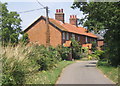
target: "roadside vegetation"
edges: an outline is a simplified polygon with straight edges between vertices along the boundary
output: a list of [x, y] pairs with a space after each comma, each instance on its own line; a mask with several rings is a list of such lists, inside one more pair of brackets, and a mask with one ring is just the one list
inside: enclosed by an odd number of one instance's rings
[[118, 70], [117, 70], [120, 65], [120, 59], [119, 55], [120, 47], [119, 48], [120, 40], [119, 41], [120, 33], [120, 28], [119, 30], [120, 25], [119, 20], [120, 22], [120, 7], [119, 9], [120, 2], [93, 2], [92, 0], [88, 0], [88, 2], [79, 2], [79, 0], [78, 0], [73, 3], [72, 8], [74, 9], [78, 8], [79, 10], [83, 12], [84, 17], [80, 19], [80, 24], [84, 26], [85, 27], [87, 27], [88, 31], [93, 31], [93, 32], [98, 34], [104, 36], [104, 46], [102, 46], [103, 51], [94, 51], [94, 54], [90, 55], [89, 56], [90, 60], [91, 59], [95, 57], [99, 59], [98, 66], [98, 68], [102, 70], [106, 75], [114, 81], [117, 82], [118, 77], [117, 76]]
[[[41, 45], [41, 46], [36, 45], [30, 46], [19, 45], [15, 46], [12, 46], [0, 47], [0, 60], [2, 63], [2, 85], [13, 85], [11, 86], [17, 85], [34, 84], [55, 84], [55, 83], [61, 72], [64, 67], [71, 63], [74, 63], [71, 61], [66, 61], [62, 60], [60, 53], [57, 51], [58, 47], [57, 49], [52, 47], [47, 47], [47, 48]], [[64, 52], [66, 52], [65, 50]]]
[[114, 82], [117, 83], [118, 83], [118, 67], [114, 67], [108, 64], [109, 63], [105, 60], [100, 60], [97, 64], [99, 69], [110, 79]]

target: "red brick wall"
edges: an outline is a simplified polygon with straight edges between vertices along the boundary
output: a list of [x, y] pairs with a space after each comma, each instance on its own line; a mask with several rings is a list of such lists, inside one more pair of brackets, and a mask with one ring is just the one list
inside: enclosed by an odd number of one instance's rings
[[86, 41], [85, 40], [85, 36], [82, 36], [81, 34], [80, 39], [80, 44], [84, 44]]
[[30, 39], [30, 42], [40, 44], [46, 44], [46, 25], [44, 20], [41, 20], [41, 21], [37, 23], [27, 31], [29, 39]]
[[[44, 20], [42, 20], [38, 22], [32, 27], [27, 31], [29, 39], [30, 39], [30, 42], [35, 43], [42, 45], [42, 44], [45, 45], [46, 45], [46, 24]], [[62, 41], [61, 43], [61, 32], [55, 28], [53, 26], [49, 25], [50, 33], [50, 45], [51, 45], [55, 47], [58, 45], [61, 45]]]
[[61, 32], [52, 26], [50, 24], [49, 28], [50, 26], [50, 44], [55, 47], [58, 45], [61, 45], [62, 43], [62, 32]]

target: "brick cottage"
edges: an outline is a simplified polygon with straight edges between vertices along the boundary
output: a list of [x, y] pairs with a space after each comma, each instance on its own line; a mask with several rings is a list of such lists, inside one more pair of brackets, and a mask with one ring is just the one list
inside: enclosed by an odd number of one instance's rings
[[[75, 15], [70, 15], [70, 20], [69, 18], [70, 23], [65, 23], [64, 20], [64, 16], [65, 14], [63, 13], [63, 9], [56, 9], [55, 18], [56, 19], [49, 18], [49, 32], [50, 45], [56, 47], [58, 45], [60, 45], [69, 46], [70, 42], [70, 39], [73, 38], [77, 41], [81, 43], [80, 44], [84, 47], [90, 47], [91, 45], [90, 43], [94, 41], [97, 42], [97, 36], [92, 33], [88, 32], [87, 29], [86, 29], [82, 27], [77, 26], [77, 16]], [[27, 28], [24, 30], [28, 35], [29, 39], [31, 43], [36, 43], [40, 45], [46, 45], [47, 35], [46, 37], [47, 33], [46, 35], [47, 30], [46, 23], [46, 17], [42, 16], [35, 21]]]

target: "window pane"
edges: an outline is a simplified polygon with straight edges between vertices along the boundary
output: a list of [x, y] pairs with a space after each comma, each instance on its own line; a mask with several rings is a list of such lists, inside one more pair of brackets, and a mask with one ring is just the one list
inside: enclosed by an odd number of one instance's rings
[[65, 39], [65, 32], [63, 32], [62, 35], [63, 35], [63, 39]]
[[88, 39], [86, 35], [86, 44], [88, 41]]
[[72, 34], [72, 38], [75, 39], [75, 34]]
[[78, 41], [80, 41], [80, 36], [78, 36]]
[[67, 33], [66, 36], [67, 36], [66, 39], [69, 40], [69, 33]]

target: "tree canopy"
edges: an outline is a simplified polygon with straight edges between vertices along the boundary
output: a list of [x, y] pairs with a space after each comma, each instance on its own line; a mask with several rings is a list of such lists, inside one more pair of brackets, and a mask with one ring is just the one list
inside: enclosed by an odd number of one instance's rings
[[8, 43], [17, 44], [18, 42], [18, 38], [20, 34], [20, 32], [22, 31], [21, 28], [20, 24], [21, 26], [21, 21], [22, 21], [19, 16], [20, 15], [16, 13], [18, 12], [9, 12], [7, 8], [7, 3], [2, 4], [1, 2], [0, 5], [2, 9], [1, 11], [0, 9], [0, 23], [1, 23], [0, 27], [2, 34], [1, 32], [1, 37], [2, 45], [4, 45], [4, 46], [8, 44]]
[[118, 51], [119, 53], [120, 49], [120, 45], [119, 47], [120, 42], [119, 37], [120, 39], [120, 9], [119, 5], [120, 7], [120, 2], [74, 2], [72, 7], [73, 9], [78, 8], [79, 8], [81, 12], [82, 11], [85, 16], [83, 19], [80, 20], [85, 21], [81, 24], [83, 24], [83, 26], [88, 28], [88, 30], [95, 30], [93, 31], [97, 33], [101, 30], [105, 30], [106, 32], [104, 36], [105, 37], [105, 41], [107, 50], [106, 54], [109, 54], [109, 60], [111, 64], [116, 66], [119, 65], [120, 65], [120, 60]]

